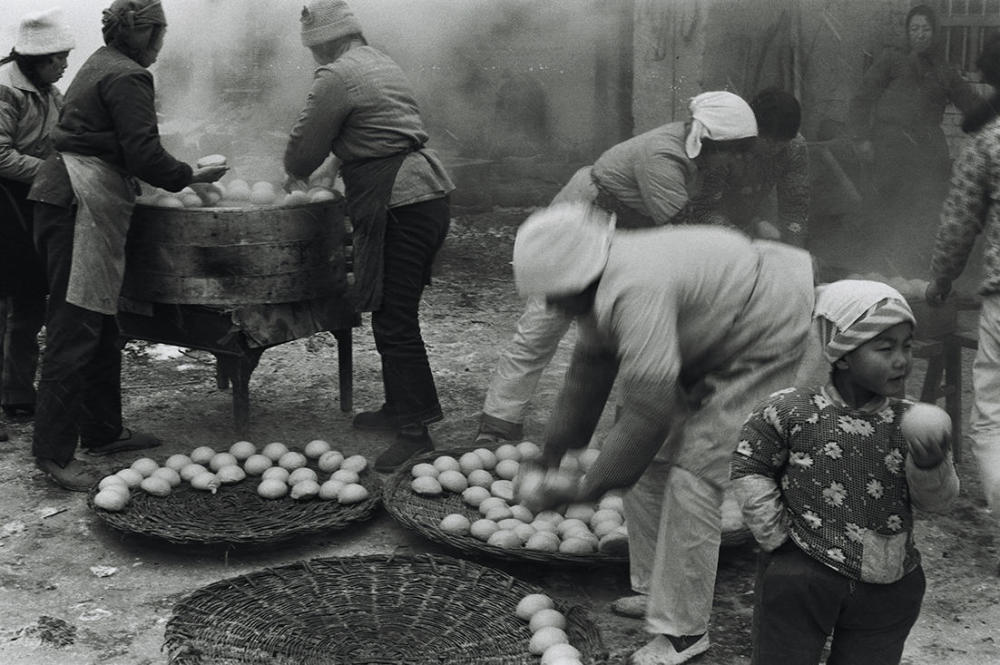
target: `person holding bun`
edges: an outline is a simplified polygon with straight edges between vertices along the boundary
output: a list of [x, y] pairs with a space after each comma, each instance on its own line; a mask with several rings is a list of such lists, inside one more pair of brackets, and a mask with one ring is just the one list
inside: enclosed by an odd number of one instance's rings
[[818, 388], [788, 388], [774, 393], [755, 408], [743, 426], [731, 464], [732, 485], [747, 524], [761, 548], [756, 584], [752, 664], [818, 665], [825, 645], [831, 638], [828, 665], [890, 665], [899, 663], [906, 639], [919, 614], [926, 583], [914, 540], [914, 509], [943, 513], [958, 494], [959, 483], [949, 450], [952, 421], [941, 408], [903, 399], [904, 383], [912, 367], [912, 341], [915, 319], [906, 300], [894, 289], [877, 281], [843, 280], [819, 287], [814, 314], [825, 357], [831, 366], [829, 382]]

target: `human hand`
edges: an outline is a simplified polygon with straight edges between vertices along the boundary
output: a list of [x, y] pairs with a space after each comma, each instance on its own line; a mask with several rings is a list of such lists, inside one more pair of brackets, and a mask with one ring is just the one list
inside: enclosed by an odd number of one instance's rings
[[514, 481], [514, 500], [535, 512], [550, 509], [556, 506], [574, 501], [578, 497], [580, 473], [558, 468], [546, 468], [534, 462], [522, 462]]
[[910, 407], [904, 415], [900, 425], [901, 432], [908, 445], [909, 453], [918, 468], [932, 468], [944, 461], [952, 436], [952, 419], [945, 410], [933, 404], [917, 403]]
[[197, 167], [193, 171], [191, 183], [209, 183], [217, 181], [228, 172], [229, 167], [225, 165], [213, 166]]
[[308, 181], [293, 175], [288, 174], [283, 185], [283, 189], [287, 192], [290, 193], [294, 191], [308, 191], [309, 188]]
[[927, 303], [932, 307], [939, 307], [943, 305], [947, 297], [951, 291], [951, 281], [946, 278], [939, 277], [930, 281], [925, 289], [924, 297]]
[[770, 240], [781, 240], [781, 233], [775, 225], [765, 220], [758, 220], [755, 225], [755, 231], [758, 238]]

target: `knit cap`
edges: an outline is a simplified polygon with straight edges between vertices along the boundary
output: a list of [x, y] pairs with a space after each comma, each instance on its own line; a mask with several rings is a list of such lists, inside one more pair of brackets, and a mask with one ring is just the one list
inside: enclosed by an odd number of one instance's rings
[[59, 53], [71, 50], [75, 47], [75, 40], [71, 31], [64, 21], [60, 9], [57, 8], [25, 15], [21, 21], [17, 38], [12, 50], [22, 55], [42, 55]]
[[303, 7], [300, 19], [302, 25], [301, 34], [301, 39], [304, 46], [309, 47], [324, 43], [348, 35], [362, 33], [361, 25], [350, 8], [344, 0], [310, 0], [307, 5]]
[[614, 229], [614, 216], [586, 202], [569, 202], [554, 205], [532, 214], [518, 229], [513, 250], [513, 267], [516, 287], [521, 296], [562, 296], [580, 293], [601, 275], [607, 262]]
[[822, 354], [831, 364], [894, 325], [905, 322], [917, 324], [908, 302], [897, 290], [881, 282], [865, 280], [840, 280], [817, 288], [814, 316], [819, 325], [820, 337], [824, 345]]
[[690, 130], [685, 142], [686, 154], [692, 160], [701, 153], [703, 139], [722, 141], [748, 138], [757, 136], [758, 130], [755, 115], [749, 104], [736, 94], [725, 91], [712, 91], [699, 94], [691, 99], [689, 109], [692, 117]]

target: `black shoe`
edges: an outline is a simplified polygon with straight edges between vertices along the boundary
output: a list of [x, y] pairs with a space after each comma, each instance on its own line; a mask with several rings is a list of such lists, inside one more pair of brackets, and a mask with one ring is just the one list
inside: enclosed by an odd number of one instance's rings
[[361, 412], [355, 415], [352, 421], [352, 426], [356, 429], [364, 431], [394, 431], [398, 430], [400, 425], [396, 416], [384, 404], [378, 411], [367, 411]]
[[35, 413], [35, 406], [32, 404], [8, 404], [3, 405], [2, 409], [6, 417], [13, 420], [27, 420], [33, 418]]
[[81, 440], [81, 445], [88, 454], [96, 456], [104, 456], [124, 452], [142, 450], [162, 446], [162, 440], [156, 436], [136, 431], [123, 427], [118, 437], [112, 441], [98, 442], [91, 440]]
[[399, 431], [393, 444], [382, 452], [376, 459], [373, 466], [376, 471], [385, 473], [393, 471], [414, 455], [434, 449], [434, 444], [425, 426], [413, 431], [409, 428]]
[[7, 432], [6, 428], [1, 425], [0, 426], [0, 442], [5, 441], [7, 441], [9, 438], [8, 432]]
[[85, 463], [75, 459], [71, 460], [66, 466], [62, 466], [50, 459], [36, 458], [36, 466], [43, 471], [47, 478], [52, 482], [66, 490], [80, 492], [87, 492], [102, 479], [102, 475], [99, 470]]

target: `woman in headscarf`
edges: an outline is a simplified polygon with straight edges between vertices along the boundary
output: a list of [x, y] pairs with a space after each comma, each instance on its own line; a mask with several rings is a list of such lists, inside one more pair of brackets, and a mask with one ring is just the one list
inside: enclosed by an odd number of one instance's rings
[[[757, 133], [755, 114], [747, 102], [735, 94], [723, 91], [710, 91], [691, 98], [689, 119], [665, 124], [609, 148], [590, 166], [580, 169], [553, 199], [553, 204], [576, 201], [591, 202], [616, 215], [616, 228], [646, 228], [686, 221], [689, 202], [700, 189], [703, 172], [727, 171], [751, 146]], [[554, 355], [572, 320], [559, 311], [547, 308], [544, 299], [536, 298], [528, 300], [510, 345], [500, 355], [485, 398], [477, 440], [478, 444], [521, 439], [527, 408], [543, 372]]]
[[851, 102], [848, 117], [849, 130], [854, 136], [860, 157], [871, 165], [874, 198], [870, 201], [869, 222], [875, 261], [894, 269], [895, 273], [910, 274], [925, 270], [928, 263], [939, 211], [947, 190], [951, 159], [941, 124], [946, 106], [951, 103], [965, 114], [977, 106], [980, 96], [942, 56], [939, 47], [939, 27], [934, 11], [926, 5], [917, 5], [909, 11], [904, 22], [908, 47], [905, 51], [891, 47], [879, 56], [864, 74], [860, 89]]
[[37, 465], [53, 482], [68, 490], [87, 491], [101, 476], [95, 468], [73, 457], [78, 443], [91, 454], [102, 455], [154, 447], [161, 442], [155, 437], [132, 430], [122, 424], [119, 333], [115, 318], [125, 265], [125, 245], [139, 180], [175, 192], [195, 182], [213, 182], [225, 174], [226, 167], [193, 168], [171, 156], [159, 140], [152, 75], [146, 68], [155, 62], [162, 47], [167, 23], [160, 0], [115, 0], [102, 16], [103, 45], [87, 59], [66, 92], [64, 108], [52, 136], [55, 152], [40, 167], [29, 196], [34, 202], [35, 246], [45, 261], [50, 295], [32, 449]]
[[[6, 417], [33, 416], [36, 397], [34, 383], [39, 353], [37, 336], [44, 322], [46, 286], [44, 270], [33, 246], [31, 205], [27, 198], [30, 185], [42, 162], [51, 151], [50, 134], [57, 121], [63, 95], [54, 85], [65, 72], [69, 52], [75, 45], [74, 37], [56, 9], [28, 14], [21, 21], [16, 41], [9, 55], [0, 59], [0, 366], [2, 370], [2, 403]], [[6, 439], [6, 433], [0, 425], [0, 439]]]
[[307, 102], [293, 129], [285, 153], [286, 189], [298, 189], [331, 153], [340, 161], [354, 238], [357, 310], [372, 312], [372, 327], [377, 350], [381, 356], [384, 403], [378, 410], [357, 413], [352, 424], [358, 429], [395, 432], [395, 442], [376, 458], [374, 468], [388, 472], [416, 453], [434, 448], [427, 427], [443, 417], [420, 328], [419, 305], [425, 285], [429, 283], [433, 261], [446, 236], [450, 224], [449, 193], [455, 188], [435, 152], [426, 147], [428, 136], [410, 85], [400, 67], [383, 53], [369, 45], [353, 12], [343, 0], [311, 0], [301, 13], [302, 41], [311, 51], [318, 66]]

